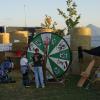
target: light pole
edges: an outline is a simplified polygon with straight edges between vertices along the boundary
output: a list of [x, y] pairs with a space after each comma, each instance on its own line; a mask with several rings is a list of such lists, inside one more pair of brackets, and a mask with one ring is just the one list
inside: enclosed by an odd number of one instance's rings
[[24, 3], [24, 9], [25, 21], [25, 27], [27, 27], [27, 23], [26, 16], [26, 5]]

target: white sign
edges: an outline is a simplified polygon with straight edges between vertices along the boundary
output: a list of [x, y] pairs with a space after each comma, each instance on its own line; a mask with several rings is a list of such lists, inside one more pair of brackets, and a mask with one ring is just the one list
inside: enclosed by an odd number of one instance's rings
[[12, 43], [8, 43], [10, 44], [0, 44], [0, 51], [11, 51], [12, 49]]

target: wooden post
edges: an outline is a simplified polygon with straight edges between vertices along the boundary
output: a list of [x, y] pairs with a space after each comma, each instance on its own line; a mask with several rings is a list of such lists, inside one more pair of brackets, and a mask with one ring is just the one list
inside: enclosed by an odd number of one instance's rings
[[82, 87], [83, 86], [85, 82], [88, 78], [94, 65], [95, 61], [94, 58], [89, 64], [85, 71], [81, 73], [81, 78], [78, 82], [77, 85], [78, 87]]

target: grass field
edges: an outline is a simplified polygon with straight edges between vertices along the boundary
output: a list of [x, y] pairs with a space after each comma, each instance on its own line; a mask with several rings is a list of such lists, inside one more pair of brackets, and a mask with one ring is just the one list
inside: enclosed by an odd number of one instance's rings
[[76, 86], [78, 79], [79, 81], [79, 76], [75, 76], [71, 75], [67, 76], [65, 85], [60, 84], [56, 83], [47, 83], [46, 87], [42, 89], [42, 88], [37, 89], [35, 88], [35, 84], [33, 83], [30, 88], [26, 88], [22, 86], [21, 81], [21, 74], [20, 76], [19, 72], [14, 72], [12, 73], [14, 78], [16, 79], [16, 83], [2, 84], [0, 84], [0, 100], [100, 100], [100, 91], [98, 91], [91, 89], [86, 90], [85, 88], [79, 88]]

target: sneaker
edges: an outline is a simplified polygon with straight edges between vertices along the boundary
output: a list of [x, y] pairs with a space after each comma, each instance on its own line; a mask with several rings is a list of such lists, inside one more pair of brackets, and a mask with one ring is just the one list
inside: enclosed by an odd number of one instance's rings
[[36, 86], [36, 88], [39, 88], [39, 86]]
[[44, 84], [42, 87], [43, 88], [45, 88]]

